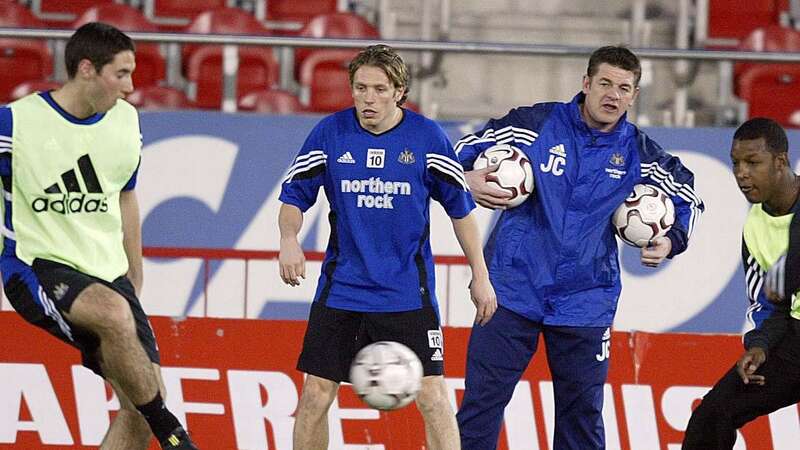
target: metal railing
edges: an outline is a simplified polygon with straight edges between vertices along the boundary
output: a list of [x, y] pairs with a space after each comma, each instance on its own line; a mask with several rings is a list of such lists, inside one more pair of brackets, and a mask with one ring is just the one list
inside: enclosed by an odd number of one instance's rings
[[[139, 42], [165, 43], [172, 47], [167, 54], [179, 54], [177, 44], [211, 44], [224, 46], [223, 79], [224, 98], [221, 107], [224, 112], [236, 111], [236, 76], [238, 69], [238, 55], [237, 46], [267, 46], [282, 49], [281, 61], [284, 66], [291, 63], [291, 48], [299, 47], [356, 49], [377, 43], [385, 43], [403, 51], [519, 56], [524, 57], [538, 56], [561, 57], [587, 57], [596, 47], [579, 46], [527, 44], [484, 42], [384, 39], [354, 39], [266, 36], [170, 33], [129, 32], [130, 37]], [[800, 63], [800, 53], [758, 52], [727, 50], [632, 48], [641, 59], [707, 62], [717, 62], [720, 66], [720, 83], [729, 84], [733, 81], [723, 75], [732, 72], [732, 63], [738, 61], [785, 63]], [[0, 28], [0, 38], [17, 38], [50, 39], [62, 45], [56, 45], [55, 59], [57, 63], [63, 48], [63, 42], [72, 34], [74, 30]], [[169, 67], [171, 58], [168, 58], [168, 84], [174, 85], [175, 77], [179, 77], [180, 67]], [[287, 82], [282, 75], [282, 87]]]
[[[597, 48], [592, 46], [574, 46], [457, 41], [446, 42], [418, 40], [317, 38], [303, 37], [263, 36], [178, 33], [128, 32], [129, 36], [136, 41], [168, 43], [265, 46], [278, 47], [351, 48], [355, 49], [378, 43], [384, 43], [399, 50], [412, 51], [426, 51], [454, 53], [493, 54], [520, 56], [548, 56], [565, 57], [588, 56]], [[641, 58], [669, 60], [726, 61], [784, 62], [795, 63], [800, 62], [800, 53], [758, 52], [724, 50], [631, 48]], [[54, 30], [11, 28], [0, 28], [0, 38], [23, 38], [67, 40], [75, 30]]]
[[[250, 277], [265, 277], [263, 271], [254, 270], [251, 262], [278, 261], [279, 251], [271, 250], [253, 250], [222, 248], [155, 247], [143, 247], [143, 257], [148, 258], [154, 258], [164, 260], [172, 260], [195, 259], [202, 261], [202, 317], [208, 317], [209, 289], [213, 275], [211, 264], [229, 261], [243, 261], [243, 275], [242, 280], [243, 294], [241, 300], [243, 314], [242, 318], [248, 318], [249, 303], [254, 298], [261, 298], [270, 292], [250, 292]], [[442, 313], [442, 320], [444, 325], [450, 325], [454, 324], [453, 311], [456, 300], [452, 295], [451, 283], [454, 266], [465, 266], [469, 263], [464, 255], [434, 255], [433, 260], [437, 267], [445, 269], [437, 281], [443, 288], [443, 295], [438, 299]], [[324, 252], [304, 250], [304, 256], [308, 266], [315, 263], [322, 263], [325, 256]], [[277, 275], [265, 275], [274, 276], [277, 283]], [[309, 275], [312, 270], [308, 267]], [[229, 301], [236, 301], [234, 297]]]

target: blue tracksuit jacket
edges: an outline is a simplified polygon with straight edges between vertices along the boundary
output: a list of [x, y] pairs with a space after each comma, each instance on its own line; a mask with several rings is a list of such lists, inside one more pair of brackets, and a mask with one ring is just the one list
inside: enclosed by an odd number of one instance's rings
[[590, 129], [581, 118], [579, 107], [585, 96], [580, 92], [570, 103], [542, 103], [514, 109], [503, 118], [490, 120], [481, 132], [465, 136], [456, 145], [456, 153], [467, 171], [481, 152], [498, 143], [511, 144], [523, 150], [531, 160], [535, 179], [534, 194], [521, 205], [503, 212], [489, 238], [485, 252], [492, 282], [501, 305], [532, 320], [555, 326], [607, 327], [612, 324], [621, 288], [617, 241], [611, 221], [612, 214], [633, 189], [634, 184], [644, 183], [656, 185], [669, 194], [675, 206], [676, 221], [668, 235], [672, 242], [671, 257], [684, 251], [696, 222], [704, 207], [694, 190], [694, 176], [677, 158], [667, 153], [623, 116], [613, 131], [606, 132]]

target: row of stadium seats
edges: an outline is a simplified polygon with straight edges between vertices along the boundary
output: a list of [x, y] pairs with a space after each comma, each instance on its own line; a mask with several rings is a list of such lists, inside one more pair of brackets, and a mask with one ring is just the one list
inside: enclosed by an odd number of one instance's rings
[[[294, 73], [305, 110], [327, 112], [340, 109], [350, 104], [346, 64], [356, 52], [352, 51], [299, 48], [294, 51]], [[51, 78], [53, 71], [51, 50], [44, 41], [12, 39], [1, 39], [0, 69], [7, 75], [0, 79], [0, 102], [11, 101], [14, 89], [22, 83], [45, 82]], [[210, 45], [184, 45], [181, 52], [181, 71], [187, 81], [191, 99], [186, 104], [193, 107], [219, 109], [222, 99], [222, 47]], [[237, 89], [240, 98], [253, 91], [271, 91], [277, 85], [279, 64], [272, 49], [265, 47], [240, 47]], [[221, 8], [200, 13], [185, 29], [187, 33], [269, 35], [270, 31], [251, 15], [239, 8]], [[379, 38], [378, 30], [362, 17], [351, 13], [326, 13], [312, 17], [298, 35], [310, 37], [346, 37]], [[72, 29], [91, 21], [103, 21], [114, 25], [125, 31], [159, 31], [139, 10], [126, 5], [110, 3], [91, 7], [69, 25]], [[137, 69], [133, 79], [137, 87], [157, 95], [163, 95], [176, 89], [152, 89], [165, 85], [166, 63], [161, 45], [143, 43], [137, 46]], [[35, 28], [42, 25], [29, 10], [15, 3], [0, 1], [0, 26]], [[168, 95], [168, 99], [177, 98], [177, 93]]]
[[[311, 111], [302, 104], [297, 96], [289, 92], [278, 89], [257, 89], [239, 97], [238, 104], [238, 110], [281, 114], [300, 113]], [[196, 108], [195, 104], [187, 98], [184, 92], [178, 89], [160, 86], [150, 86], [137, 89], [127, 97], [128, 101], [138, 108], [152, 110], [168, 110], [191, 109]], [[10, 100], [15, 100], [32, 93], [56, 89], [62, 84], [51, 81], [32, 81], [22, 83], [14, 88], [10, 95]]]
[[91, 7], [112, 4], [125, 4], [140, 5], [148, 20], [165, 30], [171, 30], [176, 26], [184, 26], [201, 13], [207, 10], [232, 6], [238, 3], [248, 4], [251, 9], [263, 9], [264, 19], [274, 22], [281, 22], [305, 24], [312, 17], [318, 14], [336, 12], [338, 5], [338, 0], [246, 0], [242, 1], [228, 0], [73, 0], [66, 1], [61, 0], [0, 0], [0, 3], [21, 3], [30, 4], [35, 15], [47, 26], [61, 28], [73, 21]]

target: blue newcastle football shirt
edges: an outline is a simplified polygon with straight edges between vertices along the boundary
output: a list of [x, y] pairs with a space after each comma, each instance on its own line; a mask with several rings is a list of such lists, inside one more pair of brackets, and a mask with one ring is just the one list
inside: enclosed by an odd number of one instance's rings
[[414, 112], [403, 110], [404, 116], [397, 126], [380, 134], [373, 134], [360, 126], [354, 107], [326, 117], [312, 131], [288, 170], [279, 200], [305, 211], [314, 204], [320, 187], [324, 187], [331, 211], [329, 218], [331, 233], [314, 301], [325, 301], [329, 307], [354, 311], [373, 312], [407, 311], [421, 308], [426, 295], [436, 307], [433, 260], [429, 240], [429, 202], [432, 197], [440, 203], [451, 218], [463, 218], [475, 207], [464, 178], [463, 170], [446, 135], [436, 123]]

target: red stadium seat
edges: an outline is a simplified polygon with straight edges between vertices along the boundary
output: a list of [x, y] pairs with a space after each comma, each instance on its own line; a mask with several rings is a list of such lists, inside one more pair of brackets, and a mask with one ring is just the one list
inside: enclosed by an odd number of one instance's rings
[[300, 84], [305, 93], [306, 105], [308, 110], [316, 112], [333, 112], [350, 107], [353, 103], [349, 78], [348, 63], [358, 52], [353, 50], [319, 50], [310, 54], [302, 63], [300, 70]]
[[266, 18], [270, 20], [281, 21], [293, 21], [305, 24], [315, 16], [323, 14], [328, 14], [337, 12], [338, 0], [307, 0], [300, 2], [293, 0], [267, 0], [267, 5]]
[[34, 16], [28, 9], [13, 1], [6, 1], [4, 2], [0, 2], [0, 27], [38, 28], [45, 28], [45, 24]]
[[[31, 80], [41, 80], [49, 78], [52, 73], [52, 56], [45, 40], [33, 40], [1, 38], [0, 43], [0, 93], [0, 104], [11, 100], [11, 90], [21, 83]], [[33, 16], [30, 11], [16, 3], [4, 2], [0, 4], [0, 27], [43, 28], [45, 24]]]
[[709, 0], [708, 36], [712, 39], [733, 39], [740, 40], [745, 38], [753, 29], [779, 23], [781, 8], [781, 2], [777, 0], [749, 0], [744, 7], [741, 0]]
[[183, 22], [184, 25], [187, 24], [198, 15], [205, 11], [219, 8], [223, 8], [227, 6], [229, 0], [145, 0], [144, 5], [145, 12], [148, 17], [155, 20], [164, 19]]
[[[208, 34], [235, 34], [258, 35], [269, 35], [270, 31], [266, 28], [251, 15], [240, 9], [236, 8], [221, 8], [210, 10], [197, 15], [185, 31], [189, 33]], [[196, 50], [199, 46], [195, 45], [185, 45], [183, 48], [183, 54], [184, 62], [186, 62], [191, 53]]]
[[250, 92], [240, 98], [238, 104], [239, 110], [280, 114], [290, 114], [306, 111], [298, 97], [291, 93], [280, 89], [274, 89], [262, 90], [264, 89]]
[[151, 86], [138, 89], [127, 96], [126, 100], [130, 103], [138, 108], [148, 110], [173, 110], [194, 108], [194, 104], [187, 98], [184, 92], [180, 90], [172, 88], [156, 86]]
[[[380, 37], [379, 31], [363, 17], [350, 13], [334, 13], [316, 16], [301, 30], [300, 36], [307, 37], [356, 38], [376, 39]], [[299, 74], [301, 65], [311, 52], [322, 51], [318, 49], [302, 48], [297, 48], [295, 51], [295, 73]]]
[[[761, 27], [754, 30], [738, 45], [737, 49], [743, 51], [766, 52], [800, 52], [800, 32], [793, 29], [783, 27], [775, 25], [765, 27]], [[764, 65], [764, 63], [740, 62], [742, 63], [736, 63], [734, 68], [735, 92], [739, 94], [739, 85], [738, 80], [742, 74], [750, 67]]]
[[99, 21], [107, 23], [125, 31], [158, 32], [158, 27], [150, 21], [137, 9], [127, 5], [113, 4], [107, 4], [94, 6], [85, 10], [73, 25], [76, 28], [88, 22]]
[[793, 64], [767, 64], [748, 67], [740, 76], [738, 82], [738, 96], [749, 104], [748, 117], [770, 117], [785, 126], [799, 127], [797, 123], [793, 123], [792, 117], [795, 112], [800, 109], [800, 66]]
[[24, 97], [32, 93], [48, 91], [59, 88], [62, 84], [52, 81], [39, 80], [35, 81], [26, 81], [16, 86], [11, 93], [11, 99], [14, 100]]
[[[107, 23], [125, 31], [158, 32], [158, 27], [152, 23], [138, 10], [129, 6], [120, 4], [110, 4], [92, 7], [87, 10], [73, 23], [73, 27], [77, 28], [85, 23], [98, 21]], [[136, 69], [134, 75], [134, 86], [153, 86], [166, 77], [165, 60], [161, 53], [160, 45], [152, 43], [141, 43], [136, 45]]]
[[48, 26], [58, 28], [64, 28], [67, 26], [86, 10], [95, 6], [113, 4], [114, 0], [40, 0], [29, 2], [32, 12]]
[[738, 46], [738, 50], [763, 51], [786, 51], [795, 52], [800, 51], [800, 32], [793, 29], [776, 25], [769, 25], [754, 29], [746, 36]]
[[[196, 103], [201, 108], [220, 108], [222, 96], [222, 46], [206, 45], [208, 46], [184, 46], [184, 63], [187, 79], [196, 84]], [[264, 47], [239, 47], [239, 69], [237, 75], [237, 92], [248, 92], [252, 90], [272, 87], [278, 81], [278, 65], [272, 49]], [[239, 9], [233, 8], [223, 8], [205, 12], [197, 16], [187, 29], [189, 33], [266, 35], [270, 32], [258, 22], [254, 17]]]
[[[188, 62], [187, 79], [196, 85], [196, 96], [195, 101], [198, 107], [214, 109], [221, 107], [223, 78], [222, 71], [222, 48], [218, 46], [203, 46], [196, 50], [190, 57]], [[257, 89], [269, 88], [276, 84], [278, 77], [278, 65], [270, 49], [251, 47], [239, 47], [239, 68], [237, 74], [237, 92], [247, 92]]]

